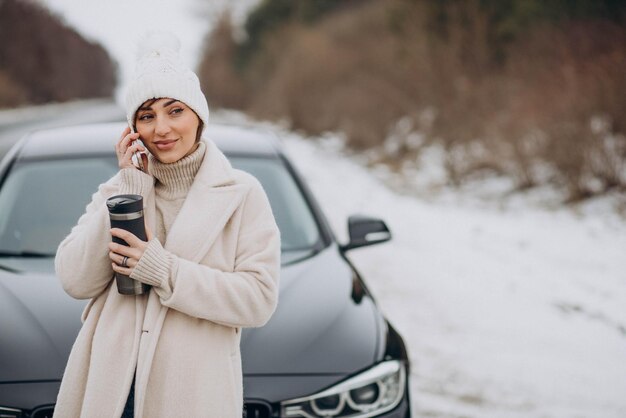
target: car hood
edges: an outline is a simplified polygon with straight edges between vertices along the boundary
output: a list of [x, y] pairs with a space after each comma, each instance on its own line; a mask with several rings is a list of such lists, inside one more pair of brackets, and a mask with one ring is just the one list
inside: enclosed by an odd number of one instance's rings
[[80, 327], [80, 312], [86, 302], [74, 300], [65, 294], [59, 282], [52, 274], [53, 266], [53, 259], [31, 260], [29, 264], [22, 261], [1, 259], [3, 267], [15, 268], [19, 271], [28, 264], [32, 267], [28, 273], [12, 273], [5, 271], [0, 272], [0, 382], [61, 379], [71, 347]]
[[381, 317], [373, 301], [364, 291], [349, 265], [339, 254], [334, 244], [309, 259], [283, 266], [281, 272], [279, 301], [276, 311], [268, 323], [260, 328], [248, 328], [243, 330], [241, 346], [244, 374], [301, 374], [324, 373], [349, 374], [371, 365], [380, 355], [382, 340], [381, 335]]
[[[289, 374], [325, 374], [346, 375], [370, 366], [381, 354], [381, 317], [373, 301], [363, 290], [349, 265], [341, 258], [335, 246], [331, 246], [321, 252], [301, 258], [283, 257], [284, 264], [281, 270], [279, 303], [273, 316], [267, 324], [259, 328], [245, 328], [242, 333], [241, 346], [244, 375]], [[21, 261], [2, 260], [2, 264], [17, 272], [0, 271], [0, 382], [61, 379], [72, 345], [81, 326], [80, 314], [87, 301], [74, 300], [66, 294], [53, 274], [53, 259]]]

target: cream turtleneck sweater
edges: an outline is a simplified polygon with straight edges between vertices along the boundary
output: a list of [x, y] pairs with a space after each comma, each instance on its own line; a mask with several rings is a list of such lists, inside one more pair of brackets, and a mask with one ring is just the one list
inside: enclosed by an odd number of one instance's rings
[[155, 286], [155, 291], [166, 300], [171, 293], [169, 278], [172, 267], [173, 259], [169, 253], [163, 249], [168, 233], [180, 210], [204, 158], [206, 150], [206, 144], [200, 140], [196, 149], [189, 155], [173, 163], [166, 164], [159, 161], [153, 156], [149, 155], [149, 175], [134, 168], [128, 168], [121, 170], [123, 188], [121, 193], [131, 193], [145, 195], [150, 187], [154, 187], [155, 193], [156, 215], [156, 229], [153, 234], [156, 239], [151, 240], [130, 277]]
[[155, 235], [163, 244], [168, 234], [170, 228], [179, 212], [193, 182], [196, 174], [203, 160], [206, 149], [204, 142], [199, 142], [196, 150], [189, 155], [176, 162], [167, 164], [162, 163], [151, 155], [149, 158], [149, 172], [156, 179], [155, 188], [157, 222]]

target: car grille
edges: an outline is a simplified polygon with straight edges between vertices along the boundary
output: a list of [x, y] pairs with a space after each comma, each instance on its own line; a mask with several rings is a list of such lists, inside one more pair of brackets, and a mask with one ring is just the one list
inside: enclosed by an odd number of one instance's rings
[[49, 405], [47, 406], [42, 406], [35, 409], [31, 412], [30, 417], [31, 418], [52, 418], [54, 410], [54, 406]]
[[243, 418], [271, 418], [271, 407], [267, 404], [261, 402], [255, 401], [251, 401], [244, 404], [243, 414]]

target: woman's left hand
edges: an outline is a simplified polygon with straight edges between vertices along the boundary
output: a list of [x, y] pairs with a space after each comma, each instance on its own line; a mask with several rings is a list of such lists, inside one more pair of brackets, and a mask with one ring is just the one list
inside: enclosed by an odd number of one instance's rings
[[[110, 231], [112, 236], [120, 238], [130, 245], [126, 246], [112, 242], [109, 243], [109, 256], [112, 261], [112, 267], [114, 271], [126, 275], [130, 275], [145, 251], [148, 244], [148, 242], [140, 239], [137, 236], [130, 232], [119, 228], [112, 228]], [[146, 226], [146, 233], [149, 242], [152, 239], [152, 233]], [[127, 258], [125, 263], [126, 267], [124, 267], [124, 261], [126, 256]]]

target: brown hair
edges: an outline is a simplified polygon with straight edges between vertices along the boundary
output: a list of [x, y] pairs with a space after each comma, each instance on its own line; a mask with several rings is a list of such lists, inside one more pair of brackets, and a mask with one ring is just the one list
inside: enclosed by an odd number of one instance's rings
[[204, 123], [198, 116], [199, 122], [199, 124], [196, 135], [196, 141], [194, 142], [198, 143], [200, 140], [204, 125]]

